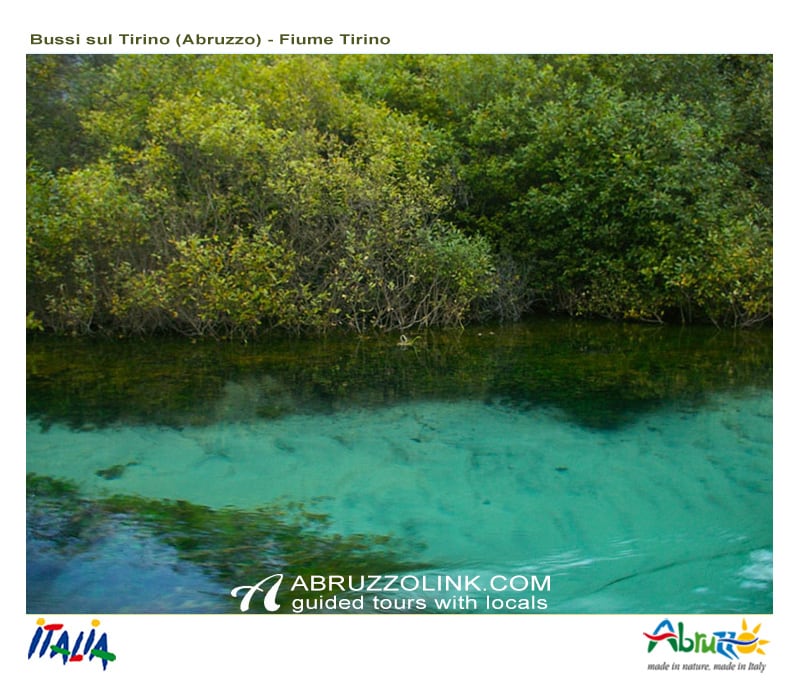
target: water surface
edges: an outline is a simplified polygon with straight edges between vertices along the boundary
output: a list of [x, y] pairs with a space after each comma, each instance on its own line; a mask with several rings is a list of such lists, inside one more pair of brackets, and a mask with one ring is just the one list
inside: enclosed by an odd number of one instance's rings
[[[472, 576], [485, 583], [493, 576], [550, 578], [550, 591], [535, 591], [551, 612], [610, 613], [772, 612], [772, 394], [771, 333], [544, 321], [419, 336], [411, 347], [398, 345], [398, 337], [277, 339], [244, 345], [157, 339], [124, 342], [33, 339], [28, 347], [28, 607], [30, 612], [237, 612], [230, 589], [280, 571], [286, 575], [379, 574]], [[493, 597], [521, 599], [531, 592], [489, 591]], [[399, 598], [434, 597], [417, 591]]]

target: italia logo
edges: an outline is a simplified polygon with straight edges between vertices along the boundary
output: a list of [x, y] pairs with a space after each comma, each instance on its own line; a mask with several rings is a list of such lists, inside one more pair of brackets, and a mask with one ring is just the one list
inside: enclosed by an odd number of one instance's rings
[[95, 659], [100, 659], [103, 670], [107, 668], [108, 664], [116, 660], [116, 655], [108, 650], [108, 637], [106, 633], [96, 634], [101, 622], [95, 618], [91, 622], [91, 627], [87, 635], [83, 630], [71, 637], [69, 632], [62, 623], [46, 623], [45, 618], [37, 618], [37, 625], [28, 647], [28, 659], [32, 658], [38, 651], [38, 659], [48, 654], [50, 658], [59, 658], [63, 664], [81, 662], [85, 660], [91, 661]]

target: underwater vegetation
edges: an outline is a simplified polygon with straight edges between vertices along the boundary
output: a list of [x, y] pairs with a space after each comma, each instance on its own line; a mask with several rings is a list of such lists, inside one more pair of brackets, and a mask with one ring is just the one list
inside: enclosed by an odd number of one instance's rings
[[[299, 576], [349, 573], [354, 575], [409, 571], [430, 565], [422, 562], [421, 545], [378, 535], [341, 535], [331, 531], [329, 516], [316, 509], [320, 503], [306, 504], [294, 502], [274, 503], [250, 510], [227, 508], [215, 509], [181, 500], [152, 499], [123, 494], [94, 500], [84, 497], [72, 481], [33, 474], [27, 474], [27, 519], [28, 539], [45, 543], [50, 549], [71, 557], [85, 550], [123, 523], [136, 525], [174, 550], [176, 560], [196, 565], [212, 580], [219, 582], [219, 612], [238, 612], [240, 601], [230, 596], [231, 587], [255, 583], [269, 574], [280, 572], [290, 581]], [[292, 592], [293, 598], [319, 597], [320, 593], [300, 589]], [[264, 612], [264, 608], [253, 604], [251, 610]], [[290, 612], [289, 606], [282, 606], [281, 612]]]
[[[276, 334], [246, 343], [164, 338], [123, 339], [27, 337], [28, 606], [102, 612], [237, 612], [243, 599], [230, 596], [234, 587], [251, 586], [280, 571], [283, 591], [302, 603], [333, 595], [290, 585], [307, 576], [410, 574], [421, 571], [542, 565], [561, 578], [553, 612], [671, 609], [702, 612], [740, 606], [771, 610], [771, 575], [741, 576], [756, 552], [771, 552], [772, 486], [772, 333], [769, 328], [725, 329], [534, 319], [529, 322], [433, 331], [410, 336], [333, 333], [315, 338]], [[676, 586], [641, 585], [669, 573]]]

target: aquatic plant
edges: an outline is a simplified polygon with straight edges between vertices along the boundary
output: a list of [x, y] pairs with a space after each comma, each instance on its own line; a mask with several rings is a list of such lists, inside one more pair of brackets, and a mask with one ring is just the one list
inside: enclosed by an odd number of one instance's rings
[[[34, 474], [27, 474], [27, 522], [29, 539], [43, 541], [69, 557], [84, 551], [122, 520], [137, 526], [174, 550], [176, 561], [190, 562], [220, 584], [219, 611], [237, 612], [239, 603], [226, 593], [234, 586], [258, 581], [271, 572], [281, 572], [290, 580], [298, 576], [337, 574], [376, 574], [413, 570], [430, 566], [421, 559], [421, 544], [379, 535], [344, 535], [331, 531], [329, 515], [315, 509], [320, 503], [280, 502], [249, 510], [230, 508], [215, 509], [181, 500], [153, 499], [130, 495], [118, 495], [97, 499], [86, 498], [72, 481]], [[321, 595], [299, 590], [291, 594], [296, 598]]]

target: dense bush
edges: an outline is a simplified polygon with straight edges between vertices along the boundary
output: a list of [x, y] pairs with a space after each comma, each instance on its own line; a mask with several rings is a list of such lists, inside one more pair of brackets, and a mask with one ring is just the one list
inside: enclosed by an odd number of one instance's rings
[[253, 335], [270, 328], [319, 329], [342, 326], [359, 330], [460, 324], [477, 315], [514, 317], [533, 309], [624, 319], [745, 325], [772, 319], [771, 59], [767, 56], [285, 56], [137, 56], [109, 57], [30, 56], [28, 63], [28, 327], [78, 333], [102, 330], [124, 334], [163, 331], [224, 337]]

